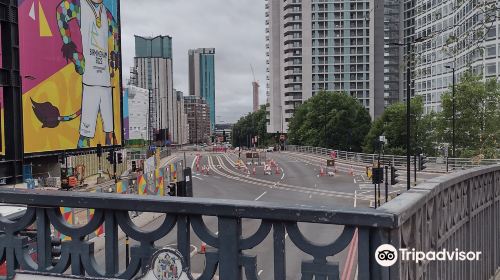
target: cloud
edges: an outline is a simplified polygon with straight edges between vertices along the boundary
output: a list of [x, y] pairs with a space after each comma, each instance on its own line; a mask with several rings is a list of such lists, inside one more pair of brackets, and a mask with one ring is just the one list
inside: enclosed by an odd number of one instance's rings
[[133, 64], [134, 50], [134, 35], [147, 36], [170, 35], [173, 39], [174, 87], [188, 94], [188, 50], [195, 48], [216, 47], [216, 109], [217, 121], [234, 122], [238, 120], [240, 116], [246, 115], [252, 108], [252, 84], [253, 78], [250, 65], [254, 66], [256, 78], [261, 83], [260, 104], [265, 103], [266, 66], [265, 61], [265, 1], [245, 0], [151, 0], [146, 1], [128, 0], [121, 0], [121, 9], [123, 62], [125, 77], [129, 76], [128, 71]]

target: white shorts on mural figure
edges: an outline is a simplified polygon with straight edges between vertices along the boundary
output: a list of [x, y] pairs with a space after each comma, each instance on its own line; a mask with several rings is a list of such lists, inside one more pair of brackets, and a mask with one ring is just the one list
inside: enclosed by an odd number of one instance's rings
[[108, 87], [94, 86], [83, 85], [82, 100], [82, 106], [80, 130], [80, 135], [90, 138], [94, 138], [96, 127], [98, 113], [100, 112], [103, 124], [103, 130], [108, 133], [113, 132], [113, 105], [112, 88]]

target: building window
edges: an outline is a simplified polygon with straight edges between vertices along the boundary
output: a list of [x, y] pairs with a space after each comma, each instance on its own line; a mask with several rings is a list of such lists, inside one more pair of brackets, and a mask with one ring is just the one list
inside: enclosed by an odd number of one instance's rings
[[496, 57], [497, 49], [495, 45], [491, 46], [487, 46], [486, 49], [486, 57], [488, 58], [492, 57]]

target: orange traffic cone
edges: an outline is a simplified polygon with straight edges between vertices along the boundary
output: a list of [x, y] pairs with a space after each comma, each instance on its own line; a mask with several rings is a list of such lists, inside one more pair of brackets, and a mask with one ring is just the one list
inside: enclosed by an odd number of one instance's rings
[[276, 164], [276, 168], [275, 171], [276, 175], [279, 175], [280, 173], [279, 168]]
[[199, 163], [197, 163], [196, 166], [196, 171], [199, 172], [200, 170], [199, 171], [200, 167], [199, 169]]
[[206, 248], [207, 244], [204, 242], [203, 241], [200, 247], [199, 253], [201, 254], [205, 254], [206, 252]]
[[320, 168], [320, 172], [319, 176], [324, 176], [324, 170], [322, 166]]
[[253, 171], [253, 175], [256, 175], [256, 168], [254, 166]]
[[350, 166], [349, 173], [350, 176], [354, 176], [354, 174], [352, 166]]

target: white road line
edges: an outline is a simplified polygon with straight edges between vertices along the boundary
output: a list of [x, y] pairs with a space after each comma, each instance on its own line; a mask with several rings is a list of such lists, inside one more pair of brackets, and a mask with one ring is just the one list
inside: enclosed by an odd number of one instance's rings
[[260, 196], [255, 199], [255, 201], [257, 201], [261, 198], [266, 194], [267, 194], [267, 191], [265, 191], [265, 192], [260, 195]]
[[191, 166], [191, 170], [195, 169], [194, 168], [195, 163], [198, 157], [199, 156], [195, 156], [195, 158], [194, 158], [192, 163]]
[[191, 250], [190, 257], [192, 257], [198, 253], [198, 251], [197, 247], [191, 244], [190, 247], [194, 249], [192, 252]]
[[288, 237], [288, 233], [285, 234], [285, 239], [289, 238]]
[[353, 181], [354, 179], [354, 184], [357, 184], [357, 181], [354, 177]]
[[285, 174], [283, 168], [281, 168], [282, 174], [281, 180], [283, 180], [285, 176]]
[[258, 272], [258, 276], [260, 276], [262, 274], [263, 270], [261, 270]]
[[357, 206], [357, 190], [355, 190], [354, 193], [354, 208], [358, 207]]
[[204, 179], [200, 177], [196, 176], [191, 176], [194, 178], [198, 179], [202, 181], [204, 181]]

